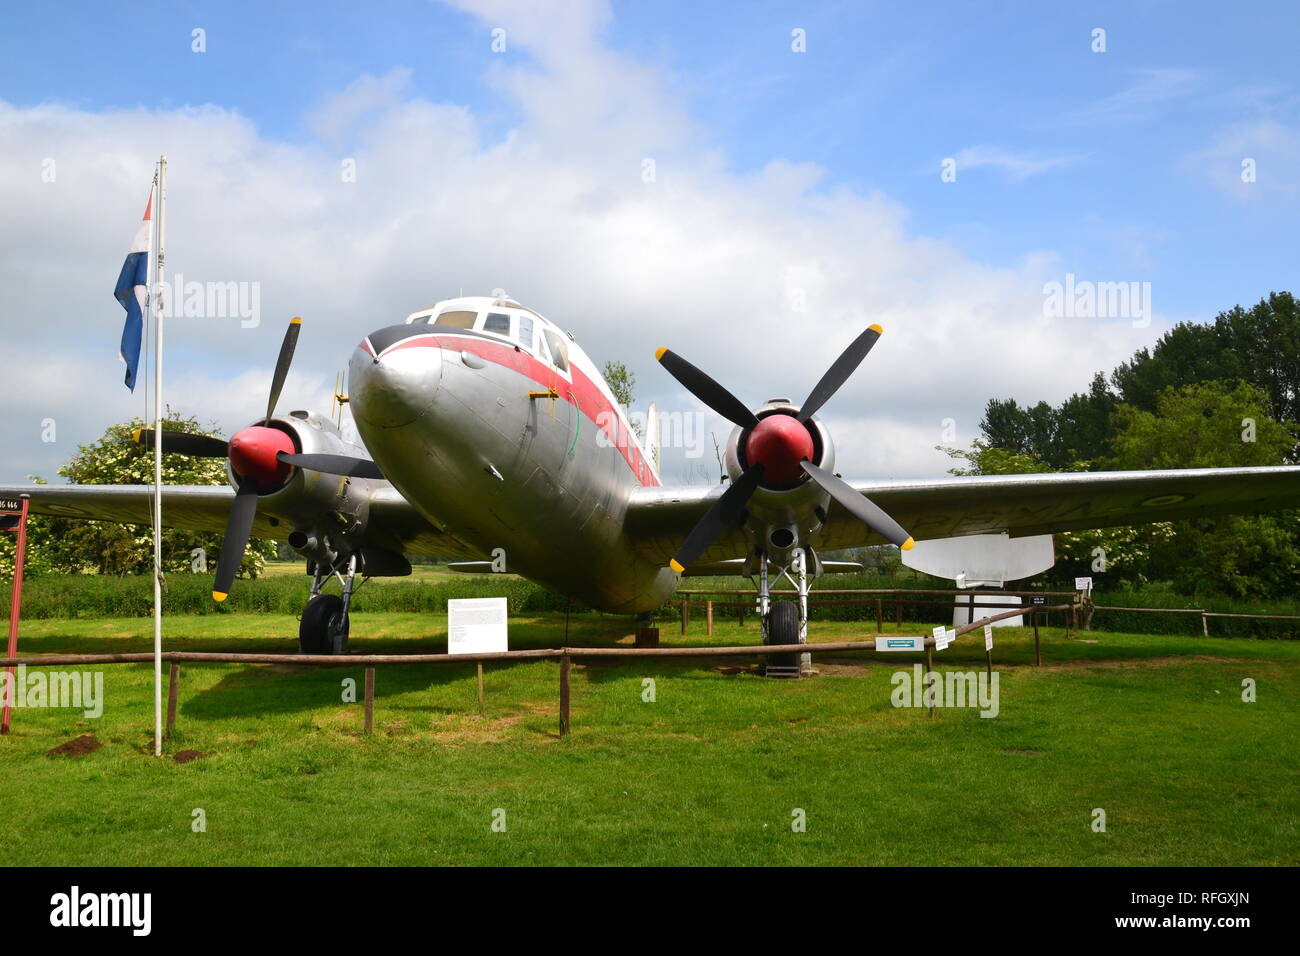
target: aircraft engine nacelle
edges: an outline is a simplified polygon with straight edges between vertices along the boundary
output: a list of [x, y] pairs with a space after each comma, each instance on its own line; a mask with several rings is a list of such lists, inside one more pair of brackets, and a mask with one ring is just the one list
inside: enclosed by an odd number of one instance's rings
[[776, 558], [796, 547], [803, 546], [825, 521], [829, 495], [801, 469], [800, 462], [805, 459], [833, 473], [835, 461], [834, 445], [828, 430], [814, 415], [806, 424], [797, 421], [798, 408], [785, 399], [773, 399], [755, 412], [759, 425], [748, 429], [734, 428], [729, 437], [725, 461], [730, 480], [735, 482], [753, 463], [763, 462], [764, 470], [762, 480], [746, 506], [753, 524], [761, 526], [764, 548]]
[[[274, 503], [274, 514], [287, 517], [291, 527], [290, 543], [300, 554], [328, 565], [357, 551], [369, 515], [370, 479], [351, 478], [293, 466], [277, 460], [278, 453], [354, 455], [356, 448], [344, 440], [331, 419], [298, 410], [287, 416], [252, 424], [231, 438], [227, 477], [237, 491], [242, 482], [254, 482], [260, 499]], [[286, 518], [269, 518], [275, 524]]]

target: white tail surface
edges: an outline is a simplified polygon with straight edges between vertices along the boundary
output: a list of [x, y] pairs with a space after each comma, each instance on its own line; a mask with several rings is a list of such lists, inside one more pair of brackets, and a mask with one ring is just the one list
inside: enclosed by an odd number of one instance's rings
[[652, 461], [656, 474], [662, 474], [661, 463], [659, 418], [656, 405], [652, 402], [648, 407], [645, 428], [646, 432], [644, 445], [647, 453]]

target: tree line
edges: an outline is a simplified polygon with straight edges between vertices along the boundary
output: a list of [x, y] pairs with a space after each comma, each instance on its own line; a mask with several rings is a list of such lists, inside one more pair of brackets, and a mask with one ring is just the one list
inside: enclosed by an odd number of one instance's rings
[[[1054, 406], [1044, 401], [1022, 406], [1015, 398], [990, 399], [980, 425], [982, 437], [966, 449], [942, 449], [960, 462], [953, 474], [987, 474], [1276, 465], [1300, 462], [1300, 312], [1291, 292], [1273, 293], [1250, 308], [1235, 306], [1208, 323], [1182, 322], [1164, 333], [1152, 348], [1143, 348], [1108, 374], [1095, 373], [1087, 389]], [[1267, 515], [1200, 518], [1145, 526], [1056, 535], [1059, 579], [1091, 574], [1099, 587], [1159, 581], [1171, 583], [1180, 593], [1271, 596], [1293, 592], [1300, 569], [1300, 513], [1284, 512]]]

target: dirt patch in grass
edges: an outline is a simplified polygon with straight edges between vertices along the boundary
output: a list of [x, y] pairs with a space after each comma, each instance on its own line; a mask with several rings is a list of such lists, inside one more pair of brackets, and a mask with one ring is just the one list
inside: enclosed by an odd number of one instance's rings
[[98, 749], [103, 745], [95, 736], [86, 734], [82, 735], [55, 747], [46, 752], [48, 757], [61, 756], [82, 756], [90, 753]]
[[814, 666], [815, 673], [820, 676], [849, 677], [861, 678], [867, 676], [870, 669], [867, 665], [845, 662], [815, 661]]
[[203, 756], [201, 752], [191, 749], [180, 751], [173, 756], [176, 763], [183, 764], [193, 761]]
[[[497, 716], [488, 715], [485, 719], [475, 715], [451, 713], [432, 719], [429, 732], [402, 734], [404, 739], [422, 739], [441, 745], [454, 747], [458, 746], [501, 742], [509, 738], [522, 723], [534, 717], [547, 717], [558, 719], [554, 707], [541, 704], [525, 704], [526, 713]], [[544, 735], [539, 739], [558, 738], [558, 732]]]
[[1029, 756], [1034, 757], [1043, 755], [1045, 753], [1039, 750], [1027, 749], [1003, 748], [1000, 752], [1005, 755], [1010, 755]]
[[716, 666], [710, 669], [714, 672], [725, 675], [732, 675], [744, 673], [760, 673], [760, 665], [742, 665], [726, 664]]

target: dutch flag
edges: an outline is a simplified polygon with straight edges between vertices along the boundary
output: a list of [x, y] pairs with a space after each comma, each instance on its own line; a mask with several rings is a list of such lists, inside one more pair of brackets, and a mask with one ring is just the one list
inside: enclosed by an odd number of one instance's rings
[[125, 383], [130, 390], [134, 390], [143, 332], [143, 313], [149, 294], [149, 266], [152, 236], [152, 204], [154, 193], [151, 187], [147, 207], [116, 284], [114, 295], [127, 313], [121, 339], [120, 356], [126, 366]]

